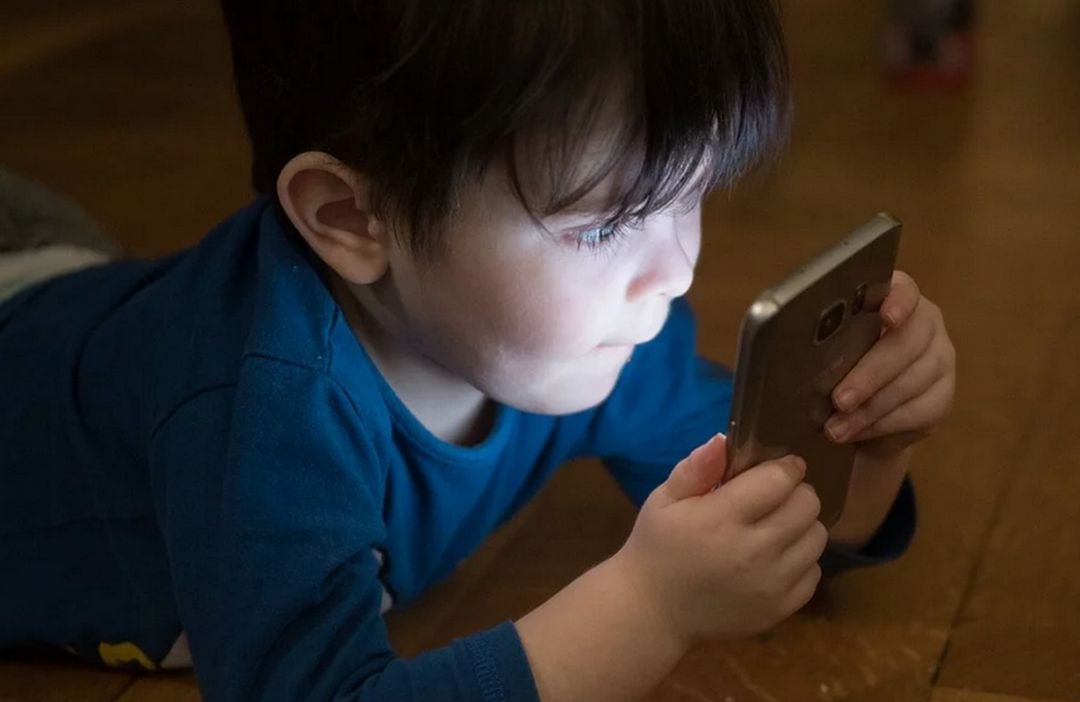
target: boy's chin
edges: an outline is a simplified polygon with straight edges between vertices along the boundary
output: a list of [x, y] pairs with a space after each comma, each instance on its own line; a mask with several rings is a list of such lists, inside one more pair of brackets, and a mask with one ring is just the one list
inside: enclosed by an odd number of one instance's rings
[[566, 387], [553, 388], [543, 395], [521, 398], [507, 403], [522, 411], [545, 415], [567, 415], [591, 409], [603, 403], [611, 394], [619, 377], [619, 373], [612, 373], [609, 378], [590, 378]]

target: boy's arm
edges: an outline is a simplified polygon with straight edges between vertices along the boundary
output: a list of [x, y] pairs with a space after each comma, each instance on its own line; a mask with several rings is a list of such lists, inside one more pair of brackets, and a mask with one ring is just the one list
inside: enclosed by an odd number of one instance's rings
[[[391, 649], [380, 609], [383, 591], [373, 547], [384, 541], [377, 462], [342, 393], [315, 372], [279, 363], [259, 385], [269, 388], [254, 405], [241, 388], [218, 388], [206, 391], [175, 410], [154, 433], [150, 457], [155, 506], [170, 561], [179, 616], [188, 637], [197, 679], [206, 700], [319, 699], [534, 702], [537, 698], [531, 670], [514, 626], [508, 622], [407, 660], [397, 657]], [[345, 430], [323, 434], [303, 418], [320, 409], [326, 426], [346, 424]]]
[[881, 526], [904, 485], [910, 467], [912, 450], [910, 446], [897, 454], [886, 457], [860, 453], [856, 458], [853, 468], [844, 510], [836, 524], [830, 530], [830, 537], [839, 545], [857, 552], [864, 549]]
[[639, 698], [659, 683], [675, 666], [690, 645], [671, 632], [655, 605], [639, 594], [621, 568], [620, 554], [616, 554], [590, 570], [516, 623], [542, 702], [570, 702], [579, 700], [620, 702]]
[[917, 519], [915, 491], [909, 472], [910, 450], [891, 459], [876, 460], [871, 458], [857, 459], [845, 509], [840, 519], [830, 530], [830, 542], [820, 561], [824, 578], [852, 568], [879, 565], [898, 559], [910, 546], [915, 534]]

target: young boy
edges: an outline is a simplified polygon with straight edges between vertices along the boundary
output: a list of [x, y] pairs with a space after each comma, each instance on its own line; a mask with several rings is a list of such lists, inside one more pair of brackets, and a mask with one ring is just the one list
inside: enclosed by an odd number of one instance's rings
[[[811, 597], [823, 572], [893, 560], [906, 549], [914, 529], [914, 497], [906, 476], [911, 444], [945, 417], [953, 395], [953, 351], [937, 308], [901, 273], [882, 309], [886, 332], [834, 395], [851, 427], [836, 440], [861, 442], [848, 509], [829, 535], [817, 519], [818, 502], [796, 458], [763, 463], [717, 489], [731, 388], [729, 372], [695, 355], [694, 320], [684, 299], [700, 247], [700, 199], [710, 187], [729, 184], [783, 139], [787, 111], [786, 68], [779, 27], [767, 0], [447, 2], [225, 2], [239, 93], [253, 147], [256, 200], [221, 224], [196, 247], [159, 261], [116, 260], [28, 287], [0, 306], [0, 647], [44, 641], [98, 662], [154, 668], [193, 664], [205, 699], [524, 700], [624, 700], [641, 695], [662, 678], [696, 639], [759, 633], [795, 612]], [[585, 455], [600, 456], [642, 511], [624, 547], [531, 613], [408, 660], [394, 657], [381, 615], [436, 582], [529, 499], [561, 463]]]

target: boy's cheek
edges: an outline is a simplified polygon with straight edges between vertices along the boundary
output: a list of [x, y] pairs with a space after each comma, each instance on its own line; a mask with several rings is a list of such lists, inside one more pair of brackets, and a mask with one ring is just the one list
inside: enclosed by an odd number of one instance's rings
[[[594, 332], [602, 328], [593, 316], [581, 314], [580, 306], [569, 306], [554, 302], [532, 300], [513, 308], [506, 309], [506, 314], [499, 315], [498, 322], [491, 330], [502, 348], [512, 351], [515, 355], [556, 360], [574, 358], [585, 354], [602, 341]], [[527, 304], [537, 301], [541, 304]]]

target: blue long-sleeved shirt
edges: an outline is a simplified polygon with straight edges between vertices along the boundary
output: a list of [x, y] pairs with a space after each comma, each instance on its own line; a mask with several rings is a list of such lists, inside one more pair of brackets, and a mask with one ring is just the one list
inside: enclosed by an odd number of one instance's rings
[[[226, 220], [193, 249], [156, 261], [123, 261], [54, 279], [0, 305], [0, 597], [0, 648], [34, 642], [61, 645], [93, 660], [151, 668], [183, 662], [186, 640], [205, 699], [536, 700], [536, 688], [515, 628], [508, 622], [405, 661], [390, 648], [382, 614], [440, 579], [533, 495], [560, 464], [578, 456], [600, 456], [629, 497], [638, 504], [689, 451], [726, 426], [732, 385], [728, 371], [695, 355], [694, 319], [686, 302], [678, 299], [660, 336], [635, 350], [610, 397], [597, 408], [565, 416], [541, 416], [500, 405], [491, 434], [479, 446], [459, 447], [438, 440], [406, 409], [366, 355], [328, 291], [322, 266], [263, 198]], [[907, 481], [884, 525], [863, 553], [830, 547], [822, 561], [827, 572], [890, 561], [907, 549], [915, 527], [913, 490]]]

